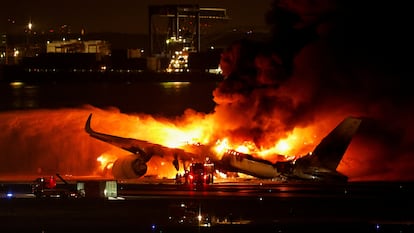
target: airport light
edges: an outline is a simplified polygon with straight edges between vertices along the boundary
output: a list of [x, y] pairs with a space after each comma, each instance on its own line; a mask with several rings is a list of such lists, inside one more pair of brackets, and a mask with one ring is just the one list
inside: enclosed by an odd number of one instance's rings
[[199, 206], [199, 210], [198, 217], [197, 217], [200, 225], [202, 218], [201, 210], [201, 206]]
[[31, 23], [31, 19], [28, 24], [28, 28], [31, 32], [33, 26], [32, 21]]

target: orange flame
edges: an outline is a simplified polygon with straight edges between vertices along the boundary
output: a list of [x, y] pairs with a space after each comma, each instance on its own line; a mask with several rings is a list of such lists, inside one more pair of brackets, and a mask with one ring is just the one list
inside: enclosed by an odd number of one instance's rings
[[[318, 136], [319, 132], [317, 132], [316, 127], [299, 128], [295, 128], [292, 132], [288, 133], [286, 138], [282, 138], [269, 147], [262, 147], [258, 148], [254, 142], [250, 141], [245, 141], [241, 143], [233, 143], [231, 133], [224, 138], [216, 138], [216, 135], [219, 130], [213, 131], [214, 125], [211, 120], [214, 118], [205, 117], [201, 118], [196, 115], [186, 115], [187, 119], [177, 123], [163, 119], [157, 120], [151, 117], [117, 115], [113, 115], [114, 119], [118, 119], [117, 122], [128, 122], [128, 127], [111, 124], [114, 128], [110, 131], [116, 132], [115, 135], [140, 139], [172, 148], [180, 148], [193, 153], [199, 156], [195, 160], [203, 161], [207, 157], [211, 155], [220, 160], [225, 150], [232, 149], [244, 153], [253, 154], [261, 158], [274, 162], [281, 160], [291, 159], [296, 156], [304, 155], [312, 150]], [[177, 172], [172, 164], [173, 158], [152, 158], [148, 164], [148, 174], [156, 174], [160, 177], [166, 177], [171, 178], [175, 176]], [[104, 170], [110, 168], [109, 165], [115, 161], [116, 156], [106, 152], [97, 157], [100, 164], [100, 169]], [[201, 151], [190, 147], [198, 144], [205, 145], [213, 151]]]

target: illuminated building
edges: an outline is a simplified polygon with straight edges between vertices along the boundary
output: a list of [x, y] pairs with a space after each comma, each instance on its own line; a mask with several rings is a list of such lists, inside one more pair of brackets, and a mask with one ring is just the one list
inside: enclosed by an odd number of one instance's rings
[[66, 41], [68, 40], [47, 42], [47, 47], [46, 52], [49, 53], [94, 53], [99, 54], [104, 56], [110, 54], [110, 45], [107, 41], [97, 40], [83, 41], [79, 39], [77, 40], [74, 39]]
[[[206, 29], [211, 27], [213, 21], [222, 20], [229, 20], [226, 9], [218, 8], [203, 8], [196, 5], [161, 5], [157, 6], [153, 5], [149, 7], [149, 32], [150, 48], [149, 55], [150, 59], [155, 60], [161, 57], [167, 57], [170, 61], [167, 67], [160, 67], [156, 61], [153, 70], [165, 70], [168, 72], [189, 72], [188, 59], [191, 53], [196, 53], [200, 52], [200, 37], [202, 33], [202, 28]], [[168, 27], [161, 27], [163, 22], [165, 26], [165, 20]], [[159, 16], [156, 18], [153, 16]]]
[[7, 64], [7, 58], [8, 57], [7, 50], [7, 35], [5, 34], [0, 34], [0, 63], [3, 64]]

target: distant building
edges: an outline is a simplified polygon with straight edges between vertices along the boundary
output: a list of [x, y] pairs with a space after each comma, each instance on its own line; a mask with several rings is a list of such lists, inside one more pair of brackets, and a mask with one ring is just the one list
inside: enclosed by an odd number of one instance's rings
[[[197, 4], [167, 4], [165, 5], [150, 5], [148, 9], [149, 17], [149, 60], [151, 65], [148, 66], [150, 70], [158, 71], [177, 72], [175, 73], [186, 72], [190, 72], [191, 68], [189, 65], [189, 56], [195, 53], [201, 52], [201, 34], [207, 34], [213, 26], [213, 22], [217, 21], [221, 23], [225, 22], [229, 20], [226, 9], [220, 8], [209, 8], [201, 7]], [[160, 65], [159, 59], [163, 59], [166, 58], [170, 60], [167, 66]], [[209, 70], [209, 67], [196, 67], [200, 70]]]
[[72, 40], [65, 41], [67, 40], [48, 42], [46, 52], [49, 53], [92, 53], [99, 54], [102, 56], [106, 56], [110, 55], [111, 52], [110, 45], [107, 41], [99, 40], [95, 40], [85, 41], [72, 39]]
[[5, 34], [0, 34], [0, 64], [6, 64], [6, 60], [8, 55], [7, 52], [7, 35]]
[[143, 50], [141, 49], [136, 49], [136, 48], [134, 49], [130, 48], [132, 49], [127, 49], [127, 58], [130, 59], [135, 58], [139, 58], [143, 57]]
[[17, 64], [18, 62], [18, 60], [19, 50], [15, 48], [9, 46], [7, 41], [8, 39], [7, 34], [0, 34], [0, 64], [4, 64], [8, 65]]

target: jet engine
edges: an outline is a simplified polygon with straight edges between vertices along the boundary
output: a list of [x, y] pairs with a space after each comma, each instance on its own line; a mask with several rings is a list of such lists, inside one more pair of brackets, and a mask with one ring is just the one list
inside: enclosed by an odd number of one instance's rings
[[147, 167], [146, 162], [148, 162], [139, 155], [131, 154], [130, 155], [124, 156], [117, 159], [113, 164], [112, 169], [112, 173], [115, 179], [127, 179], [138, 178], [144, 175], [147, 171]]

